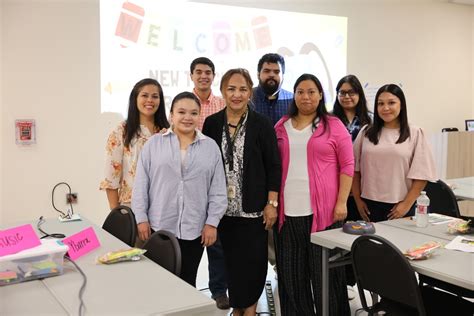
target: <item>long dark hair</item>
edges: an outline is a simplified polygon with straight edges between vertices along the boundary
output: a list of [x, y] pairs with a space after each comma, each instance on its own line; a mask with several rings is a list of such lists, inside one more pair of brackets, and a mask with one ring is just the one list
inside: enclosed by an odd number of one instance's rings
[[[342, 78], [341, 78], [336, 87], [336, 91], [338, 94], [341, 87], [344, 83], [349, 84], [352, 88], [359, 96], [359, 100], [355, 108], [356, 115], [358, 118], [361, 126], [371, 123], [371, 120], [367, 106], [367, 103], [364, 91], [360, 82], [358, 78], [354, 75], [348, 75]], [[336, 96], [333, 108], [333, 114], [341, 120], [345, 125], [350, 124], [347, 118], [343, 108], [340, 103], [338, 98]]]
[[402, 90], [398, 85], [392, 84], [386, 84], [379, 89], [376, 94], [374, 108], [374, 119], [372, 125], [367, 129], [366, 136], [374, 145], [377, 145], [379, 140], [381, 131], [384, 125], [383, 119], [379, 116], [377, 108], [378, 106], [378, 100], [381, 93], [387, 92], [392, 94], [396, 96], [400, 101], [400, 112], [398, 118], [400, 124], [399, 131], [400, 134], [396, 144], [403, 143], [406, 139], [410, 137], [410, 131], [408, 123], [407, 113], [407, 109], [405, 96]]
[[[318, 78], [311, 74], [306, 73], [301, 75], [296, 81], [293, 89], [294, 95], [296, 95], [296, 90], [300, 83], [307, 80], [313, 81], [321, 94], [321, 99], [317, 107], [315, 116], [313, 119], [312, 125], [313, 131], [316, 129], [316, 120], [318, 116], [324, 126], [324, 131], [328, 125], [327, 122], [328, 113], [325, 104], [325, 98], [323, 89], [321, 84]], [[288, 109], [288, 114], [291, 118], [295, 117], [298, 113], [298, 109], [296, 105], [295, 97], [293, 99]]]
[[124, 140], [125, 138], [124, 144], [125, 148], [129, 146], [131, 141], [134, 136], [139, 134], [140, 128], [140, 117], [138, 108], [137, 103], [137, 99], [138, 95], [143, 87], [147, 85], [153, 85], [158, 87], [159, 94], [160, 100], [159, 104], [158, 109], [154, 115], [154, 125], [159, 129], [165, 128], [169, 128], [169, 123], [166, 117], [165, 108], [163, 89], [157, 80], [149, 78], [144, 79], [136, 83], [131, 92], [129, 97], [129, 101], [128, 114], [125, 127]]

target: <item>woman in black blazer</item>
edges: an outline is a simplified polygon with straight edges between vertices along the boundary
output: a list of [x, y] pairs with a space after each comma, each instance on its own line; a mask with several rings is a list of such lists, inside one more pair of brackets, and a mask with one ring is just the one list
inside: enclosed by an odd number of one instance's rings
[[275, 132], [269, 119], [252, 110], [248, 105], [252, 92], [253, 83], [247, 70], [239, 68], [227, 71], [222, 78], [220, 87], [226, 106], [223, 110], [206, 118], [202, 132], [215, 140], [221, 149], [227, 180], [228, 208], [218, 227], [219, 237], [222, 243], [225, 257], [228, 282], [230, 304], [233, 308], [233, 315], [256, 314], [256, 306], [265, 284], [267, 268], [267, 232], [275, 223], [277, 218], [278, 194], [281, 178], [281, 166]]

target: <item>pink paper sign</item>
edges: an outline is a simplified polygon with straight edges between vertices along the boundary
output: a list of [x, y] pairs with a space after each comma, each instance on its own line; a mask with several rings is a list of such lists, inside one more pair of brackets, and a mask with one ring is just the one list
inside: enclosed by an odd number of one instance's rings
[[63, 239], [63, 243], [69, 247], [68, 255], [73, 261], [82, 256], [99, 247], [100, 245], [94, 230], [91, 226], [75, 234]]
[[0, 230], [0, 256], [3, 256], [16, 253], [21, 251], [35, 247], [41, 244], [40, 240], [36, 234], [31, 224], [24, 225], [5, 230]]

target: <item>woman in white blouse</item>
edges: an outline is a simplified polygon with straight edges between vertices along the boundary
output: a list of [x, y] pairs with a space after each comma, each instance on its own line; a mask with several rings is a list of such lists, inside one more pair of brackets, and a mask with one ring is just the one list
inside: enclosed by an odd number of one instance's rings
[[139, 155], [145, 143], [153, 134], [169, 127], [165, 112], [164, 95], [161, 85], [154, 79], [148, 78], [137, 82], [130, 93], [128, 113], [127, 119], [119, 124], [109, 135], [106, 146], [105, 178], [100, 185], [100, 189], [106, 191], [110, 209], [112, 209], [120, 205], [130, 206], [131, 202], [132, 189]]
[[433, 156], [424, 133], [422, 129], [408, 123], [406, 100], [402, 89], [394, 84], [388, 84], [381, 87], [376, 94], [373, 123], [367, 128], [363, 128], [354, 142], [355, 170], [352, 189], [357, 208], [362, 218], [367, 221], [381, 221], [413, 215], [414, 211], [414, 203], [428, 180], [434, 180], [436, 176]]

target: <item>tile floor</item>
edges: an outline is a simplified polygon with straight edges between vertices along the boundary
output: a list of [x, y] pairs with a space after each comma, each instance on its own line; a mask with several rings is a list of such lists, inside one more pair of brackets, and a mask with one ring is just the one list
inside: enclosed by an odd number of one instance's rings
[[[210, 297], [212, 295], [208, 289], [208, 273], [207, 266], [208, 268], [207, 254], [205, 250], [203, 256], [198, 272], [197, 281], [196, 285], [202, 292]], [[266, 280], [271, 282], [271, 286], [275, 303], [275, 309], [276, 313], [272, 315], [280, 315], [279, 308], [279, 303], [277, 286], [277, 282], [278, 282], [275, 278], [275, 274], [272, 267], [270, 265], [269, 267]], [[264, 291], [258, 302], [257, 312], [262, 312], [262, 315], [270, 315], [270, 309], [267, 302], [267, 296], [264, 289]], [[350, 301], [351, 313], [354, 316], [357, 309], [361, 308], [361, 303], [356, 289], [356, 298]], [[208, 313], [208, 316], [219, 316], [230, 315], [231, 310], [230, 309], [226, 311], [217, 309], [217, 306], [213, 313]], [[357, 315], [362, 316], [368, 314], [363, 312], [358, 312]], [[367, 300], [370, 302], [370, 299]]]

